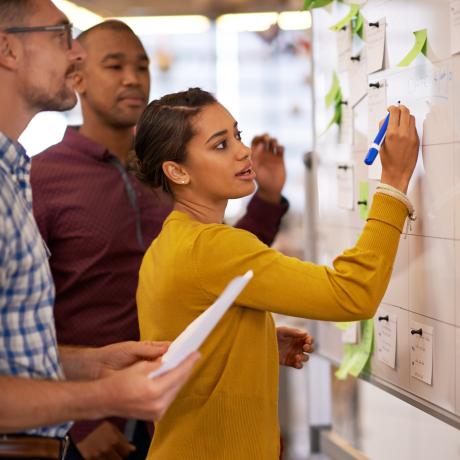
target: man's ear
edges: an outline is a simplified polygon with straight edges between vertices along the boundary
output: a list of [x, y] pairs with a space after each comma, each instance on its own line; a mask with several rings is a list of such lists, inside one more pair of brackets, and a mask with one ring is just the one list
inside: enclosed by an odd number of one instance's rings
[[0, 66], [9, 70], [15, 70], [18, 66], [20, 58], [22, 54], [19, 40], [6, 32], [0, 32]]
[[174, 183], [180, 185], [187, 185], [190, 181], [190, 177], [188, 173], [185, 168], [181, 165], [175, 162], [171, 161], [165, 161], [162, 166], [163, 171], [167, 178]]
[[82, 70], [77, 70], [73, 76], [73, 87], [76, 92], [80, 95], [84, 94], [86, 90], [86, 85], [85, 78], [84, 78]]

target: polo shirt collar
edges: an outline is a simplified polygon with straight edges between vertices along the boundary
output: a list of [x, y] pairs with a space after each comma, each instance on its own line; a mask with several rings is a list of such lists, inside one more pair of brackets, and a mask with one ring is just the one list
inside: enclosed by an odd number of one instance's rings
[[99, 161], [106, 161], [113, 156], [107, 148], [88, 138], [79, 132], [79, 126], [69, 126], [66, 130], [62, 142], [74, 151], [87, 155]]

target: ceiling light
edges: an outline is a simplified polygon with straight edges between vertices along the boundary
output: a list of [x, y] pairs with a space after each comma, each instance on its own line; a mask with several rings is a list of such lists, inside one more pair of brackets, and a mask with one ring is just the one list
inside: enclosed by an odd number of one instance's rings
[[217, 18], [217, 26], [225, 30], [229, 30], [241, 32], [245, 31], [256, 32], [264, 31], [270, 28], [273, 24], [278, 23], [279, 27], [284, 30], [303, 30], [311, 27], [311, 16], [310, 12], [297, 12], [288, 12], [278, 13], [274, 12], [258, 13], [226, 14]]
[[184, 15], [180, 16], [166, 16], [120, 17], [115, 18], [122, 21], [130, 26], [137, 35], [143, 36], [147, 35], [176, 34], [194, 34], [207, 32], [210, 28], [210, 21], [207, 17], [199, 15]]
[[242, 32], [245, 31], [251, 31], [253, 32], [264, 31], [277, 22], [278, 13], [273, 12], [269, 12], [267, 13], [253, 13], [231, 14], [223, 15], [217, 18], [217, 26], [222, 29]]
[[103, 17], [83, 7], [78, 6], [71, 1], [63, 0], [53, 0], [53, 2], [69, 19], [78, 30], [83, 31], [103, 21]]
[[286, 30], [302, 30], [311, 28], [312, 24], [311, 12], [307, 11], [299, 12], [293, 11], [295, 12], [284, 12], [280, 14], [278, 19], [278, 23], [281, 29]]

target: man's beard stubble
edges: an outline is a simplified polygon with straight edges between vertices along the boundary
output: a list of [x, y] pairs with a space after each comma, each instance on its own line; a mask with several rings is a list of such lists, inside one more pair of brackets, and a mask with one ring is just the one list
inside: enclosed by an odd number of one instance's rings
[[76, 92], [67, 86], [67, 80], [71, 74], [75, 71], [75, 66], [73, 65], [69, 67], [62, 79], [62, 83], [58, 91], [51, 93], [48, 91], [33, 84], [26, 86], [25, 96], [28, 104], [35, 112], [52, 111], [66, 111], [72, 109], [77, 103], [77, 99]]
[[71, 90], [64, 84], [59, 91], [52, 95], [38, 88], [29, 88], [26, 95], [28, 104], [35, 112], [52, 111], [64, 111], [72, 109], [77, 104], [77, 97], [74, 91]]

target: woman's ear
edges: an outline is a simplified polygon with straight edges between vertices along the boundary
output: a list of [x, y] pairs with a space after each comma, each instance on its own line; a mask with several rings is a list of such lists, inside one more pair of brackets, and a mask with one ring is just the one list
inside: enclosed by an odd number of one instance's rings
[[190, 183], [190, 177], [189, 175], [183, 166], [175, 162], [171, 161], [165, 161], [162, 166], [163, 171], [167, 178], [174, 183], [180, 185], [184, 185]]

